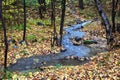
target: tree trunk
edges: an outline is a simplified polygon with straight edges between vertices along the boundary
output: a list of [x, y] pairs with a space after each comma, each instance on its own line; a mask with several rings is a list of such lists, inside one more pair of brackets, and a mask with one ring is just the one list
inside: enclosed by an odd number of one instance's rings
[[115, 0], [112, 0], [112, 32], [116, 33], [115, 32]]
[[64, 21], [66, 6], [65, 8], [66, 0], [62, 0], [61, 4], [62, 10], [61, 20], [60, 27], [60, 47], [62, 44], [62, 37], [63, 31]]
[[26, 39], [26, 4], [25, 0], [24, 1], [24, 26], [23, 37], [23, 41], [27, 40]]
[[43, 13], [44, 12], [46, 11], [46, 4], [45, 0], [38, 0], [39, 6], [39, 15], [41, 19], [44, 18]]
[[52, 13], [51, 14], [51, 25], [54, 29], [54, 35], [52, 43], [52, 47], [53, 45], [54, 47], [55, 41], [58, 46], [58, 39], [56, 30], [56, 26], [55, 21], [56, 23], [55, 17], [55, 13], [56, 15], [55, 10], [56, 0], [51, 0]]
[[120, 23], [117, 23], [117, 31], [120, 35]]
[[83, 0], [79, 0], [79, 7], [80, 9], [84, 9], [83, 2]]
[[4, 70], [6, 73], [7, 67], [7, 60], [8, 48], [7, 37], [6, 33], [6, 29], [4, 19], [2, 15], [2, 0], [0, 0], [0, 19], [2, 23], [2, 27], [4, 32], [4, 41], [5, 47], [4, 60]]
[[97, 9], [99, 13], [99, 14], [101, 17], [106, 29], [106, 33], [107, 43], [109, 44], [113, 39], [111, 26], [107, 17], [105, 13], [102, 8], [101, 1], [99, 0], [94, 0], [97, 7]]

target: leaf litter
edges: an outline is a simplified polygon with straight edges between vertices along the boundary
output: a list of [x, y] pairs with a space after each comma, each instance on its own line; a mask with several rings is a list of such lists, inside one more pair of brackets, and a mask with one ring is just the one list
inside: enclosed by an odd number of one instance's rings
[[[84, 80], [88, 79], [92, 79], [99, 80], [97, 79], [119, 80], [120, 78], [120, 49], [113, 49], [112, 51], [108, 52], [103, 52], [97, 55], [90, 58], [91, 60], [90, 62], [82, 65], [76, 66], [64, 66], [60, 64], [58, 64], [55, 66], [50, 66], [41, 68], [37, 68], [39, 69], [35, 71], [29, 71], [24, 73], [20, 72], [13, 72], [11, 73], [12, 77], [12, 79], [27, 80], [59, 80], [57, 79], [63, 80], [67, 79], [68, 80], [80, 79]], [[29, 46], [17, 44], [18, 48], [13, 48], [13, 45], [15, 44], [10, 44], [8, 56], [8, 64], [12, 63], [12, 64], [16, 62], [17, 60], [18, 59], [26, 57], [29, 57], [33, 55], [42, 55], [50, 52], [51, 51], [50, 42], [50, 36], [45, 36], [47, 35], [43, 33], [42, 38], [43, 36], [47, 39], [39, 42], [36, 42], [34, 45], [32, 44], [28, 41]], [[18, 37], [21, 35], [16, 33], [17, 37]], [[4, 58], [2, 57], [0, 59], [2, 62]], [[38, 59], [33, 60], [36, 62], [38, 62]], [[42, 35], [37, 34], [36, 35], [40, 37]], [[5, 51], [1, 50], [2, 54], [1, 52], [2, 55], [3, 53]], [[18, 38], [17, 38], [18, 39], [17, 41], [21, 40]], [[3, 62], [0, 63], [3, 64]], [[54, 49], [55, 50], [58, 48]], [[41, 28], [40, 30], [42, 30]], [[41, 44], [42, 42], [42, 46]], [[28, 33], [29, 35], [29, 32]]]
[[[56, 66], [49, 66], [41, 68], [38, 68], [38, 69], [34, 71], [22, 72], [11, 72], [9, 75], [13, 76], [9, 78], [16, 80], [78, 80], [89, 80], [93, 79], [97, 80], [101, 79], [102, 80], [108, 79], [106, 80], [120, 80], [120, 49], [112, 49], [112, 50], [107, 52], [103, 52], [95, 56], [90, 57], [91, 61], [82, 65], [74, 66], [73, 65], [69, 66], [64, 66], [60, 64], [56, 64]], [[34, 43], [33, 44], [31, 39], [26, 42], [28, 42], [28, 46], [26, 46], [26, 44], [21, 45], [20, 43], [19, 45], [19, 41], [22, 40], [22, 31], [17, 32], [19, 31], [9, 32], [6, 34], [9, 36], [13, 36], [14, 34], [14, 40], [15, 38], [16, 42], [15, 44], [9, 44], [8, 59], [8, 66], [11, 64], [16, 63], [17, 59], [28, 57], [35, 55], [40, 55], [49, 54], [54, 52], [58, 52], [58, 54], [60, 50], [59, 50], [60, 48], [56, 46], [54, 47], [55, 48], [51, 47], [51, 36], [49, 36], [53, 34], [52, 27], [51, 29], [48, 27], [41, 27], [32, 25], [31, 29], [28, 29], [27, 32], [27, 36], [30, 35], [35, 35], [37, 40], [38, 41]], [[91, 26], [86, 27], [82, 30], [89, 33], [91, 33], [96, 36], [98, 35], [102, 37], [105, 37], [104, 31], [103, 30], [105, 29], [98, 29], [98, 25], [97, 27], [92, 25]], [[3, 66], [4, 56], [4, 46], [2, 38], [0, 41], [0, 56], [1, 54], [0, 61], [1, 61], [0, 64], [1, 70]], [[0, 77], [1, 79], [3, 74], [4, 74], [2, 70], [0, 72]], [[39, 59], [35, 59], [34, 60], [37, 64], [38, 60]], [[95, 25], [97, 24], [100, 26], [99, 22], [97, 23], [95, 23]], [[90, 37], [87, 37], [87, 39], [90, 39]], [[49, 33], [50, 35], [47, 34]], [[18, 47], [13, 47], [16, 46]], [[92, 26], [92, 29], [91, 27]]]

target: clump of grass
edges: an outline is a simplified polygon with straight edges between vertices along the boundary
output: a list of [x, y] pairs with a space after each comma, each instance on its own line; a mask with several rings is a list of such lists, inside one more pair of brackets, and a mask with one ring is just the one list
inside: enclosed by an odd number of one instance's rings
[[29, 22], [29, 24], [36, 25], [38, 21], [39, 22], [40, 22], [44, 24], [44, 26], [50, 25], [51, 24], [51, 20], [49, 19], [39, 20], [41, 19], [30, 19]]
[[34, 35], [28, 35], [27, 38], [28, 40], [32, 40], [36, 39], [36, 36]]
[[29, 55], [29, 52], [24, 49], [23, 50], [19, 52], [24, 55]]
[[[6, 71], [6, 73], [1, 76], [0, 75], [0, 79], [3, 79], [1, 80], [6, 79], [4, 80], [8, 79], [6, 80], [12, 80], [12, 72], [10, 71]], [[2, 71], [3, 73], [3, 70]]]
[[[22, 24], [18, 25], [12, 26], [12, 29], [15, 30], [19, 30], [20, 31], [24, 29], [24, 24]], [[28, 25], [27, 23], [26, 28], [30, 29], [31, 28], [29, 23]]]

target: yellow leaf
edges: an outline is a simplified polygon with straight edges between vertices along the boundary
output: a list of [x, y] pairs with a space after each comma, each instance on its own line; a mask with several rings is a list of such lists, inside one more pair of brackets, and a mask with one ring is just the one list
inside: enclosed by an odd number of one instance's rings
[[26, 80], [28, 79], [24, 76], [19, 76], [19, 80]]
[[16, 58], [19, 59], [20, 57], [19, 53], [18, 55], [17, 53]]
[[12, 77], [13, 80], [16, 80], [17, 78], [17, 74], [14, 74]]
[[33, 75], [35, 76], [39, 74], [38, 70], [37, 73], [36, 71]]
[[117, 61], [115, 61], [115, 64], [118, 65], [120, 63]]
[[29, 72], [29, 77], [33, 77], [33, 73], [31, 72]]

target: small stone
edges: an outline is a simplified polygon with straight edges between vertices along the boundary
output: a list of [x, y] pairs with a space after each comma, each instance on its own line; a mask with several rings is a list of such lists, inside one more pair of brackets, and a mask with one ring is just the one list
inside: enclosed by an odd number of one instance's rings
[[93, 21], [98, 21], [99, 19], [98, 18], [94, 18]]
[[15, 49], [19, 47], [16, 45], [14, 45], [13, 48], [15, 48]]
[[75, 46], [79, 46], [80, 44], [81, 43], [74, 42], [73, 45]]
[[43, 65], [45, 65], [47, 63], [44, 61], [40, 63]]
[[90, 58], [89, 57], [85, 57], [85, 60], [90, 60]]
[[77, 42], [83, 39], [79, 37], [75, 37], [75, 41], [77, 41]]
[[20, 45], [27, 43], [23, 40], [22, 40], [18, 43], [20, 44], [22, 44]]
[[80, 45], [79, 42], [74, 41], [76, 40], [71, 40], [71, 42], [72, 42], [74, 46], [79, 46]]
[[16, 40], [15, 39], [11, 39], [7, 41], [10, 43], [16, 43]]
[[32, 39], [32, 43], [37, 42], [37, 39], [34, 39], [33, 41]]
[[81, 28], [84, 28], [82, 25]]
[[77, 20], [74, 21], [78, 24], [84, 23], [83, 22], [83, 21], [77, 19]]
[[74, 59], [75, 58], [72, 54], [72, 56], [70, 56], [70, 59]]
[[38, 27], [39, 26], [43, 26], [44, 24], [41, 22], [37, 22]]
[[67, 49], [65, 48], [61, 48], [60, 51], [63, 52], [67, 51]]
[[66, 57], [63, 58], [66, 59], [68, 59], [66, 60], [70, 59], [70, 56], [66, 56]]
[[81, 57], [78, 57], [77, 60], [81, 61]]
[[78, 58], [78, 56], [74, 56], [74, 59], [77, 60]]
[[81, 61], [85, 61], [85, 57], [83, 57], [82, 56]]
[[44, 71], [44, 68], [39, 67], [39, 69], [40, 71]]

